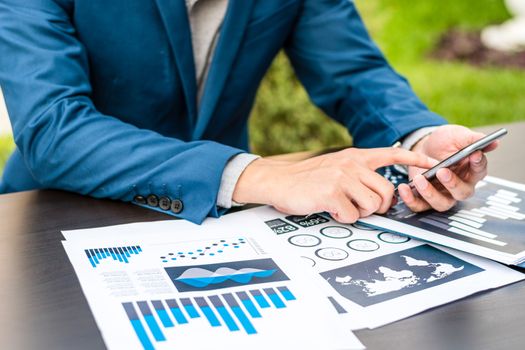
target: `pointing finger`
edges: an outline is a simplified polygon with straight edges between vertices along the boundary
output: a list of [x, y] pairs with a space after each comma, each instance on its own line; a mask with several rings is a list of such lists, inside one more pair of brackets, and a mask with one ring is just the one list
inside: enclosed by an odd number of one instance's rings
[[398, 164], [417, 167], [426, 169], [430, 168], [438, 163], [437, 161], [421, 153], [414, 152], [400, 148], [377, 148], [367, 150], [369, 155], [367, 163], [370, 169], [375, 169], [390, 165]]

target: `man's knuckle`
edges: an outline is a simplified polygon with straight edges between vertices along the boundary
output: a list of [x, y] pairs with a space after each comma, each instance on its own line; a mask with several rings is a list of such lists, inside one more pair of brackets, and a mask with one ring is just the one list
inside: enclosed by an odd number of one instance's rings
[[326, 193], [328, 198], [333, 199], [339, 197], [339, 195], [340, 191], [338, 186], [334, 185], [330, 186], [329, 186]]
[[346, 168], [355, 168], [356, 163], [354, 159], [350, 158], [342, 158], [340, 161], [340, 166]]
[[323, 197], [327, 200], [333, 200], [339, 196], [339, 186], [335, 183], [331, 182], [326, 184], [321, 192]]
[[416, 212], [420, 212], [424, 210], [423, 204], [416, 201], [417, 200], [413, 200], [408, 203], [406, 201], [405, 204], [407, 204], [412, 211]]
[[463, 196], [462, 200], [468, 199], [474, 195], [475, 191], [474, 187], [470, 186], [468, 186], [463, 192]]
[[339, 210], [339, 215], [341, 219], [342, 222], [347, 223], [353, 223], [359, 219], [359, 212], [353, 208], [348, 207], [343, 210]]
[[453, 196], [456, 200], [457, 200], [461, 201], [467, 199], [469, 197], [467, 192], [465, 191], [461, 191], [457, 193]]
[[431, 199], [435, 196], [434, 195], [431, 190], [428, 189], [428, 186], [427, 188], [419, 190], [418, 188], [418, 192], [422, 195], [421, 196], [427, 200]]
[[371, 213], [375, 212], [377, 208], [376, 207], [374, 202], [372, 201], [366, 201], [361, 207], [364, 216], [370, 215]]
[[440, 202], [434, 206], [434, 209], [439, 212], [443, 212], [447, 211], [454, 206], [455, 202], [456, 201], [442, 201], [444, 202]]
[[381, 187], [380, 192], [381, 196], [383, 199], [387, 199], [393, 196], [395, 190], [395, 186], [392, 183], [388, 182], [383, 186]]
[[367, 216], [377, 211], [380, 207], [382, 202], [380, 198], [377, 196], [373, 196], [368, 199], [368, 200], [364, 202], [361, 208], [366, 216]]
[[351, 211], [348, 215], [348, 218], [352, 224], [353, 223], [356, 222], [360, 217], [359, 212], [357, 210], [353, 210], [355, 211]]
[[376, 211], [380, 208], [383, 201], [382, 197], [377, 195], [375, 196], [374, 197], [374, 211]]
[[487, 165], [485, 164], [486, 165], [481, 165], [474, 167], [474, 171], [479, 174], [483, 174], [483, 173], [487, 172]]
[[359, 154], [360, 153], [360, 149], [359, 148], [355, 148], [351, 147], [352, 148], [348, 148], [343, 151], [345, 155], [345, 156], [349, 157], [353, 157]]
[[340, 167], [335, 167], [331, 172], [332, 176], [334, 177], [335, 181], [339, 183], [340, 182], [344, 180], [346, 176], [344, 170]]
[[452, 177], [452, 178], [446, 185], [447, 188], [453, 190], [457, 188], [458, 186], [458, 180], [456, 178]]
[[399, 148], [393, 148], [391, 152], [391, 155], [394, 160], [397, 160], [404, 156], [404, 151], [406, 150]]

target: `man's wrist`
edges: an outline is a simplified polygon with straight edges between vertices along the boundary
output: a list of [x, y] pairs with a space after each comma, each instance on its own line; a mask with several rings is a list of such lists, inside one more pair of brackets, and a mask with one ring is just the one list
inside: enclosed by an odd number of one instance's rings
[[410, 150], [416, 152], [420, 151], [424, 145], [425, 141], [429, 138], [430, 134], [427, 134], [421, 138], [412, 146], [411, 146]]
[[234, 190], [241, 175], [248, 166], [254, 161], [260, 157], [256, 155], [247, 153], [241, 153], [231, 158], [226, 165], [223, 172], [217, 198], [217, 206], [227, 209], [241, 204], [236, 202], [232, 199]]
[[[429, 136], [437, 127], [425, 127], [416, 130], [399, 141], [394, 144], [393, 147], [399, 147], [413, 151], [417, 151], [419, 147], [421, 147], [425, 141]], [[407, 166], [395, 164], [394, 167], [399, 173], [403, 174], [408, 175], [408, 168]]]
[[277, 180], [276, 178], [279, 173], [279, 167], [289, 163], [275, 160], [260, 158], [251, 163], [244, 171], [241, 175], [238, 180], [232, 196], [233, 201], [243, 203], [272, 204], [274, 199], [274, 193], [273, 189], [277, 187]]
[[425, 139], [434, 131], [439, 127], [437, 126], [433, 126], [431, 127], [426, 127], [418, 129], [408, 135], [402, 139], [401, 143], [401, 147], [405, 149], [412, 150], [416, 150], [417, 145], [422, 145], [421, 141]]

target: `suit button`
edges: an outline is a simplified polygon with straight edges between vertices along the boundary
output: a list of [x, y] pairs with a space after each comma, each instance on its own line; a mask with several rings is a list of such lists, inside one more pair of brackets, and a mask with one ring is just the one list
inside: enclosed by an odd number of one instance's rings
[[138, 195], [134, 197], [134, 202], [140, 204], [146, 204], [147, 202], [146, 203], [146, 199], [145, 197], [141, 195]]
[[157, 207], [159, 203], [159, 200], [157, 196], [153, 194], [150, 194], [147, 198], [147, 204], [152, 207]]
[[183, 203], [182, 201], [178, 199], [174, 199], [171, 204], [171, 211], [176, 214], [180, 213], [183, 209]]
[[171, 206], [171, 202], [170, 198], [164, 196], [159, 198], [159, 207], [164, 210], [169, 210]]

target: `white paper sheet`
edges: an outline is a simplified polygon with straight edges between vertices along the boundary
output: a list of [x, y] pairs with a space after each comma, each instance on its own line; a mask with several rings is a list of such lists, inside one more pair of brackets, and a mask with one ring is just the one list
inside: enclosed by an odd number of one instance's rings
[[76, 272], [100, 330], [109, 349], [204, 349], [218, 348], [239, 349], [297, 348], [314, 349], [363, 349], [362, 345], [348, 329], [343, 327], [326, 296], [311, 285], [317, 277], [292, 258], [284, 256], [276, 239], [264, 233], [265, 229], [255, 216], [247, 214], [241, 218], [225, 218], [200, 226], [181, 221], [169, 221], [123, 225], [94, 229], [63, 232], [67, 240], [63, 244]]
[[[288, 248], [290, 253], [301, 257], [307, 266], [311, 267], [323, 277], [327, 295], [333, 297], [339, 304], [342, 318], [346, 319], [350, 318], [353, 325], [360, 324], [375, 328], [405, 318], [423, 311], [467, 296], [477, 292], [501, 286], [524, 279], [524, 275], [506, 267], [488, 260], [449, 249], [435, 247], [416, 240], [377, 230], [357, 224], [351, 225], [343, 225], [331, 220], [328, 216], [316, 214], [307, 218], [285, 215], [269, 207], [261, 207], [250, 210], [258, 215], [269, 227], [268, 232], [278, 237]], [[244, 213], [236, 213], [231, 215], [244, 215]], [[356, 317], [362, 322], [355, 322]]]
[[360, 221], [368, 225], [398, 233], [463, 251], [507, 264], [517, 265], [524, 261], [525, 257], [525, 185], [493, 177], [488, 177], [483, 181], [479, 183], [474, 197], [459, 203], [452, 209], [444, 213], [440, 213], [432, 211], [416, 214], [411, 212], [402, 202], [398, 204], [385, 216], [373, 215]]

